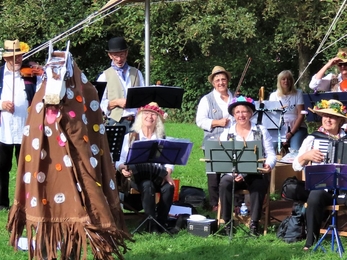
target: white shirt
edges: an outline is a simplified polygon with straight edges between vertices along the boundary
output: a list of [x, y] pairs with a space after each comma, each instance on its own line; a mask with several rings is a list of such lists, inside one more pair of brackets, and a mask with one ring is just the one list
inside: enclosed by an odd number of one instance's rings
[[[266, 159], [265, 164], [268, 164], [272, 170], [275, 166], [277, 158], [276, 155], [273, 145], [271, 136], [265, 127], [259, 124], [259, 128], [262, 132], [263, 146], [264, 155]], [[235, 123], [230, 126], [230, 128], [225, 129], [221, 135], [220, 136], [220, 140], [223, 141], [227, 141], [228, 134], [234, 134], [236, 142], [237, 141], [243, 141], [243, 138], [239, 135], [237, 134], [236, 129], [236, 123]], [[254, 140], [254, 136], [253, 132], [258, 130], [257, 126], [253, 123], [251, 121], [251, 130], [248, 135], [245, 139], [245, 141], [252, 141]]]
[[[213, 119], [208, 117], [208, 116], [210, 109], [208, 99], [205, 94], [201, 99], [198, 106], [196, 118], [196, 122], [197, 126], [203, 129], [203, 130], [210, 131], [212, 130], [212, 123]], [[227, 118], [230, 119], [229, 125], [225, 127], [228, 128], [230, 125], [234, 120], [234, 119], [228, 112], [228, 107], [231, 102], [232, 97], [233, 98], [232, 94], [228, 89], [228, 93], [229, 97], [228, 102], [225, 102], [221, 97], [220, 93], [214, 89], [212, 90], [213, 94], [217, 104], [222, 111], [223, 115], [222, 119], [223, 118]]]
[[[298, 116], [298, 112], [297, 105], [304, 105], [303, 94], [302, 90], [297, 90], [296, 94], [285, 95], [281, 97], [277, 96], [277, 91], [270, 94], [269, 101], [281, 101], [282, 105], [287, 107], [285, 108], [287, 112], [285, 112], [283, 117], [285, 125], [288, 127], [289, 126], [292, 130], [294, 126]], [[303, 121], [300, 127], [306, 127], [305, 121], [304, 123]]]
[[[129, 149], [129, 137], [130, 133], [129, 133], [124, 136], [124, 138], [122, 148], [119, 161], [116, 161], [115, 166], [117, 170], [121, 170], [119, 168], [120, 165], [125, 163], [126, 161]], [[139, 141], [154, 140], [158, 140], [156, 134], [153, 134], [149, 140], [143, 133], [141, 129], [139, 132]], [[164, 166], [165, 168], [174, 169], [174, 166], [170, 164], [165, 164]]]
[[[15, 72], [15, 82], [14, 80], [15, 87], [13, 96], [13, 75], [12, 71], [9, 71], [5, 63], [2, 93], [0, 99], [0, 107], [1, 111], [0, 116], [0, 142], [7, 144], [21, 144], [22, 140], [23, 131], [28, 114], [28, 105], [27, 95], [25, 91], [24, 92], [25, 87], [24, 80], [21, 76], [19, 71]], [[2, 103], [5, 101], [12, 101], [14, 96], [14, 113], [12, 114], [6, 110], [2, 110]]]
[[[299, 150], [298, 154], [294, 159], [293, 164], [292, 162], [292, 167], [294, 171], [299, 171], [303, 170], [304, 166], [302, 166], [299, 162], [298, 158], [305, 153], [311, 150], [313, 146], [313, 144], [315, 137], [311, 135], [308, 135], [304, 140]], [[339, 134], [340, 134], [340, 138], [345, 136], [346, 134], [342, 129]]]
[[[120, 71], [116, 71], [119, 77], [119, 79], [121, 83], [124, 90], [125, 97], [126, 99], [128, 89], [133, 86], [131, 85], [130, 74], [130, 70], [129, 68], [126, 72], [125, 77], [125, 81], [123, 78], [120, 74], [121, 73]], [[107, 88], [105, 88], [100, 105], [100, 107], [107, 117], [109, 115], [111, 111], [108, 110], [108, 107], [109, 101], [107, 97]], [[123, 117], [133, 115], [135, 116], [137, 112], [137, 108], [128, 108], [123, 110], [122, 118]], [[140, 83], [139, 87], [140, 86], [144, 86], [144, 79], [142, 74], [140, 70], [138, 70], [138, 79]], [[105, 72], [104, 72], [98, 77], [97, 82], [107, 82]]]
[[[310, 89], [316, 90], [319, 91], [330, 91], [331, 89], [331, 81], [334, 75], [333, 73], [329, 73], [321, 79], [316, 79], [316, 74], [314, 75], [313, 76], [309, 84]], [[342, 81], [342, 77], [341, 74], [338, 74], [337, 78], [339, 83]], [[340, 92], [341, 91], [339, 87], [338, 92]]]

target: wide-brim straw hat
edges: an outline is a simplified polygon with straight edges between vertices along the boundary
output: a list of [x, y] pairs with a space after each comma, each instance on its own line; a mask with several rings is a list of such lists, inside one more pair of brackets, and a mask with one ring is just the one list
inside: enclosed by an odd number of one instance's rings
[[331, 99], [329, 100], [322, 100], [317, 102], [313, 108], [307, 108], [312, 112], [318, 114], [319, 116], [323, 116], [323, 114], [327, 114], [340, 117], [347, 121], [347, 115], [346, 117], [347, 111], [346, 106], [341, 102], [337, 100]]
[[340, 48], [338, 51], [338, 52], [336, 56], [337, 57], [342, 60], [338, 63], [347, 63], [347, 48]]
[[20, 43], [18, 39], [14, 40], [5, 40], [4, 43], [4, 49], [2, 53], [2, 57], [11, 57], [15, 55], [18, 55], [23, 54], [29, 51], [29, 46], [25, 43]]
[[108, 42], [108, 50], [105, 51], [109, 52], [121, 52], [127, 50], [128, 48], [127, 44], [124, 38], [122, 37], [113, 37], [115, 38], [111, 38]]
[[232, 113], [233, 109], [237, 106], [242, 105], [250, 107], [252, 110], [254, 114], [255, 110], [256, 112], [255, 103], [253, 99], [249, 97], [239, 96], [238, 98], [234, 97], [231, 101], [231, 102], [228, 107], [228, 110], [229, 114], [233, 116]]
[[138, 110], [138, 114], [139, 114], [144, 111], [148, 111], [156, 113], [163, 121], [166, 119], [167, 115], [159, 106], [156, 102], [152, 102], [144, 106], [139, 108]]
[[227, 76], [229, 82], [231, 78], [231, 73], [226, 70], [223, 67], [219, 66], [215, 66], [212, 71], [212, 72], [208, 77], [208, 81], [212, 84], [213, 79], [216, 74], [223, 73]]

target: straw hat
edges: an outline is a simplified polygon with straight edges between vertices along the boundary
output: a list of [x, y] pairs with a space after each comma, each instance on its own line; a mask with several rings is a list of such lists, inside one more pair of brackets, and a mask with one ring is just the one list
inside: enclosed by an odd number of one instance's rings
[[344, 118], [346, 122], [347, 120], [347, 115], [346, 117], [347, 111], [346, 106], [338, 100], [331, 99], [329, 100], [324, 100], [318, 101], [315, 105], [313, 109], [309, 108], [308, 109], [312, 112], [317, 114], [320, 116], [324, 115], [322, 114], [327, 114]]
[[235, 97], [231, 100], [231, 104], [229, 105], [228, 110], [229, 114], [232, 115], [232, 111], [236, 106], [241, 105], [247, 106], [251, 108], [253, 112], [254, 113], [256, 109], [255, 107], [255, 103], [253, 99], [249, 97], [239, 96], [240, 97]]
[[215, 66], [212, 71], [212, 73], [208, 76], [208, 80], [212, 85], [212, 81], [215, 75], [221, 73], [225, 73], [228, 79], [229, 82], [231, 78], [231, 73], [225, 70], [223, 67], [219, 66]]
[[341, 63], [346, 63], [347, 61], [347, 48], [340, 48], [338, 51], [338, 52], [336, 56], [337, 57], [341, 59], [343, 61], [338, 62]]
[[18, 55], [23, 54], [29, 51], [29, 47], [26, 43], [22, 42], [18, 42], [20, 41], [17, 39], [13, 41], [11, 40], [5, 40], [4, 43], [4, 50], [2, 53], [2, 57], [11, 57], [14, 55]]
[[139, 108], [138, 110], [138, 114], [139, 114], [144, 111], [148, 111], [153, 112], [160, 116], [160, 118], [164, 121], [166, 119], [167, 115], [158, 105], [156, 102], [152, 102], [144, 106]]

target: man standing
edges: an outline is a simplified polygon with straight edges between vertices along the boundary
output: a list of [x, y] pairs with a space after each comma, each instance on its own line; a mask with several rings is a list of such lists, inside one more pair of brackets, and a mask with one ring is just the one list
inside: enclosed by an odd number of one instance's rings
[[127, 43], [123, 37], [114, 37], [109, 40], [108, 45], [108, 55], [111, 60], [111, 67], [104, 71], [97, 80], [99, 82], [107, 82], [106, 88], [101, 101], [101, 108], [108, 118], [107, 125], [122, 125], [126, 126], [126, 132], [128, 132], [134, 120], [136, 113], [136, 108], [125, 109], [128, 89], [135, 86], [144, 86], [144, 80], [141, 72], [135, 68], [128, 65], [127, 61], [128, 51]]
[[36, 91], [36, 87], [37, 81], [36, 76], [32, 78], [25, 78], [20, 75], [20, 71], [22, 64], [23, 54], [29, 50], [28, 45], [17, 40], [11, 41], [7, 39], [4, 43], [4, 52], [1, 54], [5, 61], [4, 66], [0, 67], [0, 210], [9, 209], [9, 198], [8, 194], [9, 182], [9, 176], [12, 166], [12, 156], [14, 150], [17, 163], [18, 161], [19, 153], [22, 140], [23, 131], [28, 113], [27, 111], [30, 104]]

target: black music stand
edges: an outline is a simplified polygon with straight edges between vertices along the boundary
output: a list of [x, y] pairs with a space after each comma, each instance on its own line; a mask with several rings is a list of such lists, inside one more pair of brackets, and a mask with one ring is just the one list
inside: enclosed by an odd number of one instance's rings
[[[337, 249], [341, 258], [344, 251], [344, 249], [339, 236], [336, 225], [337, 217], [337, 213], [335, 209], [337, 200], [337, 191], [339, 188], [340, 170], [341, 170], [339, 165], [331, 164], [326, 164], [324, 165], [306, 166], [305, 169], [305, 180], [306, 189], [311, 190], [319, 190], [326, 189], [333, 190], [333, 207], [332, 211], [331, 224], [323, 235], [319, 240], [312, 251], [316, 251], [319, 246], [325, 252], [326, 252], [324, 248], [321, 244], [329, 232], [332, 231], [331, 238], [331, 250], [334, 251], [335, 238], [336, 239]], [[342, 175], [345, 177], [346, 173]], [[343, 170], [346, 171], [346, 168]], [[344, 178], [340, 179], [343, 180]]]
[[[205, 159], [202, 160], [206, 162], [206, 173], [226, 173], [257, 174], [261, 174], [259, 173], [263, 168], [263, 163], [265, 159], [261, 159], [263, 156], [263, 150], [262, 141], [225, 141], [207, 140], [205, 143]], [[235, 181], [233, 177], [232, 198], [231, 212], [234, 211], [235, 187]], [[227, 225], [230, 223], [231, 229], [230, 227], [229, 240], [233, 238], [233, 212], [229, 223], [224, 224]]]
[[[278, 150], [278, 152], [280, 152], [281, 146], [281, 128], [283, 127], [284, 123], [284, 115], [287, 111], [283, 106], [280, 101], [263, 101], [261, 104], [259, 101], [255, 101], [255, 104], [256, 110], [251, 119], [251, 121], [255, 123], [256, 124], [261, 124], [266, 128], [267, 128], [271, 135], [271, 130], [276, 130], [277, 134]], [[260, 123], [259, 121], [260, 118]]]
[[[182, 139], [157, 139], [159, 140], [134, 141], [132, 145], [129, 149], [125, 165], [130, 165], [146, 163], [156, 163], [178, 165], [186, 165], [193, 145], [190, 141]], [[137, 232], [148, 220], [149, 222], [149, 231], [151, 231], [151, 222], [153, 221], [159, 226], [167, 233], [173, 235], [151, 215], [148, 215], [132, 233], [133, 234]], [[150, 176], [151, 181], [153, 176]]]
[[96, 89], [98, 93], [99, 100], [101, 103], [102, 97], [103, 96], [107, 83], [108, 82], [91, 82], [94, 86]]
[[133, 87], [128, 89], [126, 101], [126, 108], [137, 108], [143, 106], [152, 102], [156, 102], [160, 107], [169, 108], [176, 108], [180, 109], [182, 102], [184, 90], [183, 88], [167, 86], [149, 86], [147, 87]]
[[126, 127], [122, 125], [116, 125], [114, 126], [105, 126], [106, 130], [107, 138], [113, 162], [115, 162], [119, 160], [122, 147], [126, 129]]

